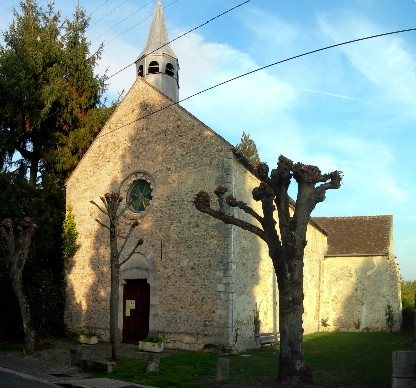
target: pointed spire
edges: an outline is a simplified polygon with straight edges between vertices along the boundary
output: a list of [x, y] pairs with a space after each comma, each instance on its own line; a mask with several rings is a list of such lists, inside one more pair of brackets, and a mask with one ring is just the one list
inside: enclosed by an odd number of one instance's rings
[[165, 54], [177, 60], [177, 57], [171, 48], [169, 44], [169, 40], [164, 17], [163, 8], [160, 0], [158, 0], [155, 9], [153, 16], [152, 23], [150, 28], [146, 45], [144, 49], [140, 54], [138, 59], [150, 53], [159, 54]]
[[177, 102], [179, 101], [179, 65], [178, 58], [170, 47], [167, 31], [164, 18], [163, 9], [160, 0], [158, 0], [156, 6], [146, 45], [136, 61], [136, 75], [143, 78], [152, 85], [157, 88], [168, 97]]

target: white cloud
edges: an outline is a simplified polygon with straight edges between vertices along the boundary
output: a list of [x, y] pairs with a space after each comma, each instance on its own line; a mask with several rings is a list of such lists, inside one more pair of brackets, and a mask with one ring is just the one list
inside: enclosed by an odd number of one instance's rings
[[[372, 39], [339, 47], [350, 63], [374, 88], [373, 95], [374, 100], [381, 106], [397, 111], [401, 114], [405, 112], [415, 116], [414, 108], [416, 101], [416, 63], [413, 53], [414, 49], [407, 46], [398, 34]], [[386, 32], [383, 28], [372, 23], [365, 17], [349, 12], [341, 12], [337, 15], [321, 15], [319, 23], [323, 31], [336, 43]]]
[[[274, 132], [273, 137], [277, 137], [276, 128], [277, 119], [283, 120], [290, 110], [296, 95], [290, 85], [265, 71], [261, 71], [238, 79], [208, 91], [187, 101], [183, 105], [198, 117], [223, 135], [240, 136], [243, 130], [251, 132], [255, 129]], [[224, 44], [205, 42], [201, 36], [196, 34], [189, 34], [172, 47], [180, 59], [180, 100], [193, 94], [258, 68], [258, 66], [250, 56]], [[258, 138], [263, 137], [259, 134]]]
[[342, 136], [337, 138], [336, 142], [330, 145], [331, 154], [338, 157], [336, 164], [342, 167], [344, 174], [344, 183], [352, 188], [369, 202], [372, 198], [373, 203], [392, 201], [404, 202], [408, 200], [408, 196], [393, 172], [394, 157], [391, 150], [387, 145], [377, 141], [347, 136]]
[[299, 42], [300, 32], [292, 23], [289, 23], [275, 13], [271, 13], [259, 8], [252, 7], [249, 12], [243, 14], [245, 26], [250, 32], [250, 40], [247, 49], [258, 52], [259, 55], [267, 56], [267, 54], [272, 55], [276, 58], [276, 55], [284, 55], [292, 50], [294, 45]]

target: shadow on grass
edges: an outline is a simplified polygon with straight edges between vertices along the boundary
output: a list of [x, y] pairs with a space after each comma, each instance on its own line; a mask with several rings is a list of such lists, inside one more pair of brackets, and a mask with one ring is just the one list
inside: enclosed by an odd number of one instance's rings
[[[109, 375], [98, 375], [94, 377], [105, 377], [159, 387], [209, 387], [216, 386], [241, 387], [272, 386], [274, 380], [277, 375], [279, 352], [269, 347], [261, 350], [252, 350], [239, 355], [231, 356], [193, 352], [182, 352], [162, 357], [160, 361], [160, 373], [146, 374], [147, 361], [143, 359], [123, 359], [117, 365], [114, 372]], [[389, 387], [391, 379], [391, 356], [393, 350], [411, 348], [411, 334], [369, 333], [317, 333], [304, 337], [305, 359], [313, 370], [315, 386], [320, 387]], [[215, 382], [216, 364], [219, 357], [225, 357], [230, 359], [230, 377], [226, 383]]]

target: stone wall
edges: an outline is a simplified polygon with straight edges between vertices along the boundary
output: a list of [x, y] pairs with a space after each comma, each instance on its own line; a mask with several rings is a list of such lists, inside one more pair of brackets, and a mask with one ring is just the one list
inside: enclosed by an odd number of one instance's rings
[[[278, 298], [277, 285], [272, 262], [269, 256], [267, 244], [254, 234], [234, 226], [232, 230], [233, 254], [235, 266], [235, 290], [233, 312], [234, 331], [236, 338], [236, 345], [238, 349], [253, 348], [255, 344], [254, 335], [254, 317], [256, 309], [258, 309], [260, 322], [260, 332], [278, 332]], [[233, 195], [238, 199], [250, 205], [258, 214], [262, 215], [261, 202], [254, 201], [252, 197], [252, 190], [259, 185], [258, 179], [246, 170], [236, 159], [234, 163], [235, 171], [232, 188]], [[257, 220], [236, 208], [235, 216], [248, 222], [258, 225]]]
[[[192, 202], [194, 195], [200, 190], [229, 184], [230, 178], [230, 162], [233, 157], [229, 144], [177, 105], [142, 119], [140, 118], [171, 103], [145, 81], [138, 79], [92, 145], [67, 183], [67, 203], [72, 205], [79, 234], [79, 249], [68, 271], [67, 324], [74, 328], [88, 327], [101, 331], [104, 339], [108, 338], [110, 277], [109, 264], [108, 231], [96, 224], [95, 217], [105, 222], [105, 217], [89, 200], [100, 202], [99, 197], [110, 191], [118, 191], [125, 197], [130, 184], [141, 176], [150, 182], [153, 190], [153, 199], [150, 206], [142, 213], [126, 212], [127, 218], [121, 220], [121, 234], [125, 234], [130, 224], [138, 218], [140, 225], [135, 231], [130, 247], [140, 236], [145, 240], [137, 256], [132, 259], [136, 264], [126, 263], [121, 272], [122, 280], [145, 276], [150, 286], [150, 331], [167, 335], [167, 346], [185, 349], [199, 349], [206, 343], [229, 342], [231, 337], [228, 305], [220, 298], [224, 283], [223, 275], [229, 264], [231, 228], [195, 210]], [[123, 307], [120, 301], [120, 330]], [[120, 285], [121, 301], [123, 280]]]
[[[252, 199], [252, 189], [260, 183], [236, 158], [231, 150], [232, 146], [193, 116], [177, 105], [160, 110], [173, 103], [139, 77], [67, 182], [67, 203], [72, 205], [79, 234], [79, 248], [67, 271], [67, 301], [66, 322], [69, 327], [93, 329], [101, 332], [103, 339], [108, 339], [110, 280], [108, 231], [97, 224], [95, 217], [106, 223], [105, 217], [90, 201], [100, 202], [99, 197], [108, 192], [120, 192], [125, 206], [129, 186], [138, 179], [144, 179], [151, 184], [153, 198], [149, 207], [142, 213], [126, 212], [126, 218], [121, 219], [120, 234], [124, 236], [134, 220], [141, 222], [127, 246], [128, 251], [140, 237], [145, 240], [138, 252], [121, 269], [119, 317], [120, 331], [123, 323], [123, 286], [128, 279], [146, 279], [150, 286], [150, 332], [166, 335], [167, 347], [198, 350], [208, 343], [234, 346], [241, 350], [254, 346], [254, 313], [258, 309], [262, 332], [278, 332], [278, 287], [266, 244], [259, 238], [244, 230], [225, 224], [197, 211], [192, 203], [194, 195], [202, 189], [212, 193], [218, 185], [226, 186], [235, 197], [246, 202], [261, 214], [261, 204]], [[309, 223], [304, 263], [304, 333], [321, 330], [353, 330], [356, 323], [371, 330], [383, 328], [385, 305], [390, 303], [398, 317], [400, 306], [396, 263], [393, 255], [379, 257], [323, 258], [326, 247], [326, 236], [315, 223]], [[253, 218], [236, 209], [235, 215], [253, 223]], [[331, 326], [322, 328], [321, 321], [326, 319]]]
[[[273, 265], [268, 253], [268, 248], [265, 242], [258, 237], [235, 226], [232, 231], [233, 239], [233, 250], [235, 273], [233, 316], [233, 330], [237, 339], [237, 347], [241, 349], [254, 346], [254, 315], [257, 308], [261, 323], [260, 332], [279, 332], [279, 292]], [[326, 248], [326, 237], [322, 230], [313, 223], [309, 223], [307, 231], [307, 239], [308, 243], [305, 249], [304, 266], [304, 300], [305, 312], [303, 316], [303, 325], [306, 334], [319, 330], [319, 319], [323, 256]], [[233, 194], [237, 199], [247, 203], [262, 216], [261, 203], [253, 200], [252, 195], [253, 188], [259, 186], [259, 180], [245, 169], [241, 163], [235, 160], [235, 173], [233, 177]], [[236, 210], [235, 215], [248, 222], [256, 224], [255, 220], [240, 210]], [[275, 219], [278, 220], [276, 211]]]
[[322, 298], [322, 304], [321, 319], [326, 320], [329, 326], [320, 328], [324, 331], [382, 331], [387, 330], [385, 313], [388, 303], [392, 306], [396, 324], [395, 330], [399, 330], [401, 320], [400, 311], [401, 307], [398, 283], [398, 274], [395, 259], [391, 256], [356, 256], [344, 257], [326, 257], [324, 263], [324, 281], [323, 286], [325, 291]]
[[327, 244], [327, 238], [323, 231], [314, 223], [309, 223], [306, 236], [307, 244], [305, 248], [304, 259], [304, 303], [303, 326], [305, 334], [311, 333], [319, 331], [320, 320], [321, 296], [325, 291], [322, 287], [323, 271], [323, 259]]

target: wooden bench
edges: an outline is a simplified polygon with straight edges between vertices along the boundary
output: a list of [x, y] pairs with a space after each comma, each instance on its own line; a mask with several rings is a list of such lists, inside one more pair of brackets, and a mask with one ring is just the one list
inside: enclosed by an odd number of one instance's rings
[[255, 336], [256, 344], [261, 346], [261, 348], [265, 345], [271, 345], [269, 346], [276, 344], [280, 342], [280, 334], [278, 333], [258, 333], [260, 334], [255, 334]]

